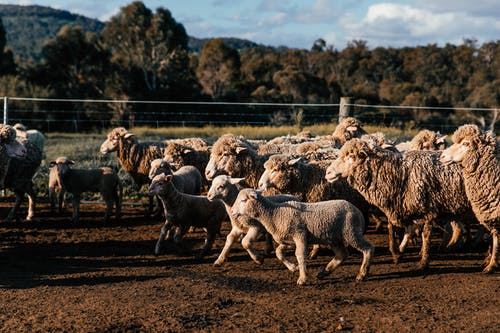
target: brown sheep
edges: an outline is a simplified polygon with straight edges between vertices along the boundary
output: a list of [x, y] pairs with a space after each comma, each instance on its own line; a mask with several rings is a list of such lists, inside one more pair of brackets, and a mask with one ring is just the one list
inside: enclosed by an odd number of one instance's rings
[[463, 125], [453, 134], [453, 140], [454, 144], [442, 152], [440, 159], [443, 163], [448, 165], [454, 162], [460, 165], [463, 175], [466, 195], [470, 202], [475, 215], [481, 224], [485, 226], [491, 233], [493, 240], [493, 244], [489, 260], [487, 259], [487, 265], [483, 272], [488, 273], [493, 272], [497, 265], [500, 222], [500, 149], [495, 137], [491, 132], [483, 132], [475, 125]]

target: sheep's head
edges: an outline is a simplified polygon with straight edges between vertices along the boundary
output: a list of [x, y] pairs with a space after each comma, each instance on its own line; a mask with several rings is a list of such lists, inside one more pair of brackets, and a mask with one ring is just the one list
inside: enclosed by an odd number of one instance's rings
[[343, 145], [347, 141], [354, 138], [358, 138], [367, 133], [362, 127], [361, 123], [356, 119], [352, 117], [348, 117], [343, 120], [336, 128], [332, 135], [336, 141], [337, 140], [340, 145]]
[[245, 179], [243, 178], [233, 178], [227, 175], [219, 175], [213, 179], [211, 186], [207, 194], [207, 199], [212, 200], [227, 198], [229, 195], [231, 188], [239, 183]]
[[235, 177], [240, 177], [244, 171], [242, 165], [242, 160], [247, 157], [251, 148], [247, 143], [241, 140], [234, 135], [230, 136], [224, 135], [215, 142], [212, 148], [209, 161], [205, 169], [205, 176], [207, 180], [211, 180], [218, 175], [225, 174]]
[[350, 175], [355, 167], [363, 163], [367, 159], [371, 152], [371, 149], [376, 149], [376, 147], [370, 147], [368, 143], [359, 139], [352, 139], [345, 144], [340, 150], [338, 158], [332, 162], [328, 168], [327, 168], [325, 177], [328, 182], [334, 182], [342, 177], [344, 178]]
[[468, 124], [470, 125], [464, 125], [456, 130], [453, 136], [453, 145], [443, 151], [440, 157], [441, 162], [446, 165], [455, 162], [460, 164], [469, 171], [473, 172], [476, 168], [482, 155], [489, 154], [493, 154], [497, 148], [496, 138], [494, 136], [491, 132], [483, 132], [475, 125]]
[[164, 173], [160, 173], [153, 178], [149, 187], [148, 190], [149, 195], [159, 195], [165, 192], [167, 184], [172, 181], [172, 175], [168, 175]]
[[185, 146], [178, 143], [169, 143], [166, 148], [164, 154], [164, 160], [168, 162], [172, 168], [176, 170], [185, 165], [190, 164], [185, 161], [189, 161], [190, 156], [194, 154], [194, 150], [190, 147]]
[[441, 135], [439, 132], [435, 132], [430, 130], [422, 130], [414, 136], [414, 137], [411, 141], [411, 148], [417, 150], [441, 150], [446, 148], [447, 144], [445, 139], [446, 137], [445, 135]]
[[22, 158], [26, 157], [27, 153], [26, 147], [18, 141], [16, 139], [16, 130], [12, 126], [8, 125], [0, 125], [0, 145], [5, 151], [9, 157], [13, 157]]
[[251, 189], [242, 189], [239, 193], [231, 209], [231, 213], [234, 217], [238, 217], [244, 215], [251, 217], [257, 217], [255, 213], [252, 209], [252, 202], [256, 201], [261, 195], [261, 192]]
[[157, 174], [164, 173], [168, 175], [172, 174], [172, 169], [169, 163], [163, 159], [154, 159], [150, 164], [149, 179], [153, 179]]
[[70, 165], [72, 165], [76, 163], [72, 160], [71, 160], [64, 156], [61, 156], [56, 159], [50, 162], [49, 165], [52, 167], [56, 167], [59, 177], [63, 177], [70, 169]]
[[100, 148], [100, 152], [103, 154], [108, 154], [108, 153], [116, 151], [118, 149], [119, 143], [122, 140], [130, 139], [134, 140], [134, 135], [126, 130], [126, 129], [122, 127], [118, 127], [109, 132], [107, 138], [102, 144]]
[[303, 157], [295, 157], [284, 154], [278, 154], [270, 157], [264, 164], [265, 169], [259, 180], [258, 185], [259, 190], [265, 191], [271, 188], [274, 188], [280, 192], [287, 188], [290, 188], [292, 182], [296, 181], [297, 177], [297, 167], [299, 163], [303, 161]]

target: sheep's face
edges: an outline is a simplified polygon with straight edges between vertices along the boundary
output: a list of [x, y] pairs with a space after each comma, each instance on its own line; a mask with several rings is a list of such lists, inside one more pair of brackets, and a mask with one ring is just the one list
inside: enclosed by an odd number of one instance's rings
[[228, 198], [230, 193], [230, 188], [235, 185], [242, 181], [245, 178], [232, 178], [226, 175], [219, 175], [213, 179], [212, 184], [207, 194], [207, 198], [210, 200], [223, 199]]
[[453, 163], [453, 162], [460, 163], [464, 160], [464, 158], [468, 152], [472, 149], [474, 145], [473, 140], [465, 139], [460, 142], [454, 144], [443, 151], [440, 156], [440, 160], [443, 164], [447, 165]]
[[258, 190], [265, 191], [271, 188], [274, 188], [281, 192], [283, 189], [287, 189], [291, 187], [291, 183], [295, 178], [293, 174], [297, 165], [303, 158], [294, 158], [284, 155], [273, 155], [264, 164], [265, 169], [258, 182]]
[[234, 217], [238, 217], [244, 215], [252, 217], [252, 204], [258, 197], [258, 192], [254, 190], [250, 189], [242, 189], [239, 193], [231, 209], [231, 213]]
[[171, 180], [172, 179], [172, 175], [167, 175], [163, 173], [162, 173], [158, 175], [157, 175], [153, 178], [149, 187], [148, 190], [149, 195], [158, 195], [163, 194], [165, 190], [167, 185]]
[[162, 159], [156, 159], [151, 162], [150, 167], [149, 175], [149, 179], [152, 179], [159, 174], [164, 173], [168, 175], [168, 174], [172, 174], [172, 171], [170, 166], [169, 163]]
[[344, 145], [341, 150], [337, 159], [333, 161], [326, 171], [325, 179], [329, 182], [334, 182], [342, 177], [345, 178], [349, 176], [353, 171], [355, 167], [363, 162], [368, 156], [367, 152], [367, 148], [368, 144], [358, 139], [353, 139]]
[[121, 140], [126, 139], [133, 137], [133, 134], [128, 132], [125, 128], [116, 128], [109, 133], [107, 139], [101, 144], [100, 151], [103, 154], [107, 154], [118, 150], [119, 144]]
[[55, 168], [59, 179], [62, 179], [68, 173], [70, 169], [70, 165], [74, 164], [75, 162], [65, 157], [59, 157], [55, 160], [50, 162], [49, 164]]
[[239, 146], [233, 149], [221, 150], [212, 150], [209, 161], [205, 169], [205, 176], [207, 180], [211, 180], [218, 175], [225, 174], [234, 177], [240, 176], [239, 172], [243, 172], [245, 170], [241, 170], [241, 163], [239, 159], [247, 152], [247, 148]]
[[13, 142], [6, 143], [2, 145], [2, 146], [9, 157], [25, 158], [27, 154], [27, 150], [25, 146], [18, 141], [16, 140], [11, 141]]

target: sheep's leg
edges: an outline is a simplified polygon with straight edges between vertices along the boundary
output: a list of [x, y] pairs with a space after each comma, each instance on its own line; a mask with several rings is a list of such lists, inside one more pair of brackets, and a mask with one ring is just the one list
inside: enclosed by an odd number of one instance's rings
[[298, 235], [294, 237], [294, 242], [296, 247], [295, 251], [295, 255], [298, 263], [299, 271], [299, 277], [297, 281], [297, 285], [303, 285], [307, 283], [307, 276], [306, 265], [305, 261], [307, 256], [307, 240], [305, 235]]
[[173, 226], [173, 224], [167, 220], [162, 227], [160, 233], [160, 235], [155, 247], [155, 255], [160, 255], [161, 243], [165, 238], [167, 231], [169, 231]]
[[498, 246], [500, 235], [499, 235], [497, 230], [493, 228], [491, 231], [492, 241], [491, 255], [490, 260], [488, 265], [483, 271], [483, 272], [488, 274], [493, 272], [496, 266], [497, 266]]
[[267, 255], [271, 254], [274, 249], [273, 240], [272, 235], [266, 231], [265, 234], [265, 247], [264, 254]]
[[334, 258], [328, 263], [326, 267], [321, 270], [317, 275], [317, 279], [321, 279], [328, 275], [343, 262], [348, 255], [348, 251], [346, 247], [344, 246], [332, 246], [332, 248], [334, 252]]
[[286, 245], [282, 243], [279, 243], [275, 251], [276, 255], [276, 256], [290, 271], [294, 271], [297, 270], [297, 265], [294, 264], [287, 260], [285, 255]]
[[209, 221], [209, 225], [207, 228], [207, 233], [204, 244], [200, 252], [198, 252], [195, 256], [198, 260], [203, 258], [211, 249], [215, 240], [218, 230], [215, 226], [211, 225]]
[[486, 231], [486, 229], [483, 225], [479, 225], [477, 230], [472, 240], [472, 245], [470, 245], [474, 248], [476, 248], [481, 245], [481, 244], [484, 240], [484, 235]]
[[394, 229], [393, 225], [391, 221], [390, 220], [387, 226], [388, 226], [388, 235], [389, 249], [391, 253], [393, 260], [394, 264], [398, 264], [400, 257], [401, 256], [396, 247], [394, 236]]
[[263, 254], [259, 253], [252, 248], [252, 241], [254, 241], [259, 238], [261, 234], [259, 229], [255, 227], [249, 227], [248, 231], [244, 238], [243, 238], [241, 243], [242, 243], [243, 248], [245, 248], [253, 260], [259, 265], [263, 263]]
[[453, 246], [456, 250], [457, 249], [463, 246], [463, 243], [458, 244], [460, 239], [466, 232], [466, 231], [462, 223], [457, 221], [451, 221], [450, 224], [452, 229], [452, 233], [451, 237], [446, 246], [447, 249], [451, 249]]
[[115, 218], [118, 222], [120, 220], [121, 216], [122, 195], [122, 190], [121, 185], [118, 185], [117, 188], [114, 193], [115, 197]]
[[106, 196], [104, 196], [103, 195], [106, 206], [104, 219], [104, 223], [109, 223], [109, 220], [112, 213], [113, 206], [113, 202], [112, 197]]
[[408, 244], [409, 240], [410, 240], [411, 236], [409, 232], [405, 230], [404, 237], [403, 235], [403, 240], [401, 242], [399, 246], [399, 251], [400, 253], [404, 253]]
[[60, 189], [58, 193], [57, 199], [58, 207], [58, 213], [61, 214], [62, 214], [64, 202], [65, 192], [65, 190], [61, 189]]
[[359, 273], [356, 278], [357, 281], [363, 281], [368, 274], [371, 261], [374, 254], [374, 246], [363, 238], [362, 235], [357, 236], [359, 237], [353, 236], [353, 242], [349, 245], [359, 251], [363, 254], [363, 258]]
[[33, 218], [35, 214], [35, 212], [36, 200], [35, 202], [36, 195], [32, 187], [32, 185], [30, 185], [26, 193], [27, 193], [28, 199], [28, 214], [26, 218], [27, 221], [31, 221]]
[[313, 247], [310, 252], [308, 256], [308, 259], [315, 259], [317, 256], [319, 252], [320, 246], [318, 244], [314, 244]]
[[429, 221], [425, 221], [424, 224], [422, 232], [422, 242], [421, 255], [421, 259], [417, 267], [418, 270], [422, 270], [427, 268], [429, 264], [430, 241], [430, 237], [432, 229], [432, 223]]
[[58, 195], [57, 194], [54, 188], [49, 188], [49, 194], [48, 192], [50, 207], [50, 213], [53, 214], [54, 214], [55, 210], [56, 199]]
[[214, 263], [213, 265], [216, 266], [221, 266], [225, 261], [232, 245], [235, 241], [237, 239], [243, 234], [243, 230], [233, 225], [231, 230], [229, 234], [227, 235], [225, 244], [220, 254], [217, 259]]
[[78, 223], [79, 218], [80, 204], [80, 195], [77, 195], [73, 194], [73, 208], [72, 223]]
[[9, 212], [5, 220], [5, 222], [11, 222], [15, 215], [22, 201], [23, 195], [23, 193], [15, 190], [14, 192], [15, 196], [15, 202], [13, 207]]

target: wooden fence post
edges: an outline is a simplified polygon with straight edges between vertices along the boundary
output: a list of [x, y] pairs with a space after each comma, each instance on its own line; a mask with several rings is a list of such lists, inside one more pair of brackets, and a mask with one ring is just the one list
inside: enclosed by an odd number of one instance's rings
[[341, 97], [340, 102], [339, 112], [339, 116], [338, 123], [339, 123], [344, 119], [348, 117], [352, 116], [352, 108], [350, 104], [351, 104], [351, 97]]

